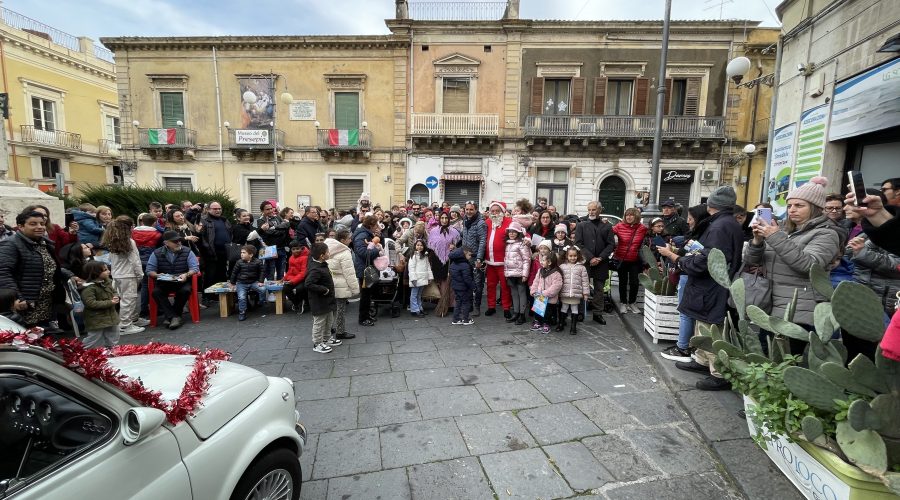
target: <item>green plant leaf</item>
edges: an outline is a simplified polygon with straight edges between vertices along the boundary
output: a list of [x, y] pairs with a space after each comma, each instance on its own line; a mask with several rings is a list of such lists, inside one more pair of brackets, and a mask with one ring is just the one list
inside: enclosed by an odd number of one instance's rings
[[746, 309], [747, 316], [753, 324], [757, 325], [761, 328], [772, 332], [770, 322], [771, 317], [764, 311], [755, 305], [749, 305]]
[[810, 269], [810, 279], [813, 289], [820, 294], [826, 297], [827, 300], [831, 300], [834, 289], [832, 286], [830, 276], [823, 268], [817, 265], [812, 265]]
[[819, 418], [809, 415], [804, 417], [801, 422], [802, 431], [806, 439], [811, 442], [815, 440], [824, 434], [824, 427], [822, 422]]
[[724, 340], [717, 340], [712, 343], [713, 352], [723, 351], [727, 353], [729, 357], [739, 358], [743, 356], [743, 351], [738, 347]]
[[877, 430], [882, 436], [896, 440], [900, 439], [900, 394], [880, 394], [870, 403], [870, 407], [873, 413], [877, 414], [881, 424]]
[[879, 342], [883, 336], [885, 329], [883, 321], [884, 313], [880, 298], [867, 286], [850, 281], [843, 281], [836, 288], [832, 297], [832, 313], [838, 324], [853, 336], [872, 342]]
[[876, 396], [875, 391], [855, 380], [852, 372], [841, 364], [829, 361], [821, 364], [818, 368], [818, 372], [840, 387], [848, 391], [872, 397]]
[[885, 444], [881, 437], [875, 432], [870, 430], [860, 431], [855, 431], [847, 420], [837, 424], [837, 440], [840, 447], [850, 461], [864, 471], [877, 476], [887, 472], [887, 452]]
[[791, 301], [787, 305], [784, 314], [783, 319], [788, 322], [792, 322], [796, 309], [798, 298], [799, 290], [795, 288], [793, 292]]
[[814, 325], [820, 340], [825, 342], [832, 338], [833, 334], [839, 327], [836, 320], [833, 317], [831, 303], [827, 302], [817, 303], [814, 310]]
[[770, 359], [760, 354], [756, 353], [747, 353], [744, 358], [747, 362], [759, 364], [767, 363], [771, 361]]
[[689, 344], [693, 348], [709, 352], [713, 352], [713, 340], [711, 337], [702, 335], [695, 335], [690, 339]]
[[746, 312], [745, 295], [745, 285], [742, 278], [738, 278], [732, 282], [729, 288], [730, 290], [731, 296], [740, 319], [744, 320]]
[[772, 331], [783, 336], [799, 340], [808, 341], [809, 334], [803, 327], [776, 317], [770, 317], [769, 322]]
[[883, 393], [888, 391], [888, 385], [879, 372], [879, 370], [870, 358], [862, 354], [858, 354], [848, 365], [853, 378], [856, 382], [878, 393]]
[[654, 292], [654, 287], [655, 285], [652, 279], [647, 274], [641, 273], [637, 276], [640, 283], [644, 288]]
[[723, 252], [716, 248], [712, 248], [707, 256], [707, 266], [710, 276], [719, 284], [725, 288], [730, 288], [731, 282], [729, 274], [729, 266], [726, 258]]
[[878, 413], [874, 411], [867, 401], [860, 399], [855, 401], [850, 405], [847, 416], [847, 420], [855, 431], [871, 430], [878, 431], [882, 424], [882, 421]]
[[823, 376], [808, 369], [796, 366], [790, 366], [784, 370], [784, 382], [790, 392], [813, 407], [828, 411], [835, 411], [835, 400], [842, 400], [846, 398], [844, 391], [838, 386]]

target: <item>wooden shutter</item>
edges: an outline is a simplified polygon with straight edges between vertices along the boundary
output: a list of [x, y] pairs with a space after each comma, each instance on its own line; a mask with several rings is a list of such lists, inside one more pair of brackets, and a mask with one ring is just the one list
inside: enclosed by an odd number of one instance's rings
[[607, 87], [608, 79], [605, 77], [595, 77], [594, 82], [593, 112], [596, 115], [601, 115], [605, 114], [605, 107]]
[[530, 114], [537, 115], [542, 114], [543, 108], [544, 77], [533, 77], [531, 83], [531, 107]]
[[193, 191], [193, 187], [192, 183], [191, 178], [187, 177], [163, 177], [164, 182], [164, 186], [167, 191]]
[[163, 128], [171, 128], [176, 127], [179, 120], [184, 122], [184, 117], [183, 94], [180, 92], [160, 92], [160, 105], [162, 124]]
[[362, 179], [333, 179], [335, 209], [346, 210], [352, 207], [356, 208], [358, 200], [364, 189], [364, 183]]
[[702, 79], [700, 78], [688, 78], [686, 84], [684, 114], [686, 116], [699, 116], [699, 97]]
[[666, 116], [671, 113], [670, 109], [671, 105], [673, 86], [673, 78], [665, 78], [665, 90], [664, 107], [663, 112]]
[[586, 79], [583, 77], [577, 77], [572, 79], [572, 89], [571, 114], [582, 115], [585, 113], [585, 103]]
[[637, 78], [635, 81], [635, 96], [633, 112], [634, 115], [649, 115], [649, 78]]
[[358, 129], [360, 124], [359, 113], [359, 92], [337, 92], [334, 94], [335, 110], [335, 129]]

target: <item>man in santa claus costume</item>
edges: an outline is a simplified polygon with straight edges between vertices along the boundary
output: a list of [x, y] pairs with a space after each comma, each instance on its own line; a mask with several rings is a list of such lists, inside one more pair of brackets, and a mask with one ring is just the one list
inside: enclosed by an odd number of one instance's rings
[[487, 228], [485, 259], [487, 290], [486, 298], [488, 307], [484, 316], [492, 316], [496, 311], [495, 307], [496, 301], [496, 288], [499, 282], [501, 290], [501, 301], [505, 318], [509, 319], [511, 315], [510, 310], [512, 303], [511, 297], [504, 273], [504, 262], [507, 238], [507, 230], [513, 219], [505, 216], [507, 208], [505, 203], [498, 201], [492, 201], [489, 206], [489, 216], [486, 222]]

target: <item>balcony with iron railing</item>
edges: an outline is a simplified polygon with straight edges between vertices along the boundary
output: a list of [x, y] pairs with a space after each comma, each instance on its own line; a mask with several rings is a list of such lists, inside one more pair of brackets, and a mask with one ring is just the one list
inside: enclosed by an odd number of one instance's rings
[[36, 146], [64, 150], [82, 150], [82, 139], [80, 134], [58, 130], [45, 130], [39, 129], [32, 125], [21, 125], [21, 141], [26, 144]]
[[463, 2], [457, 1], [445, 2], [410, 2], [408, 6], [410, 18], [423, 21], [490, 21], [502, 19], [507, 12], [508, 3], [504, 1], [500, 2]]
[[[113, 52], [97, 44], [89, 44], [90, 40], [86, 38], [80, 38], [52, 27], [19, 13], [0, 6], [0, 22], [11, 27], [49, 41], [54, 44], [74, 52], [85, 52], [92, 56], [114, 64]], [[83, 39], [88, 43], [82, 43]]]
[[358, 129], [317, 129], [317, 149], [321, 152], [331, 152], [335, 153], [346, 152], [368, 152], [372, 150], [372, 132], [366, 128]]
[[495, 114], [438, 113], [412, 113], [411, 136], [434, 137], [496, 137], [499, 133], [499, 116]]
[[[654, 137], [656, 120], [654, 116], [582, 115], [530, 115], [526, 118], [524, 134], [526, 138], [590, 138], [613, 139], [650, 139]], [[718, 140], [724, 138], [724, 119], [720, 117], [698, 116], [664, 116], [662, 126], [662, 139], [679, 140]]]
[[196, 145], [196, 131], [182, 127], [152, 129], [148, 128], [138, 128], [138, 143], [142, 151], [153, 159], [177, 160], [193, 158]]

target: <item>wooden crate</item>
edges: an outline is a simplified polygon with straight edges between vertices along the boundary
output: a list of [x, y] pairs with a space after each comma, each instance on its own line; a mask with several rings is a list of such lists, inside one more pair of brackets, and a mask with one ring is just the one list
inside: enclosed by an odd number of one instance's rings
[[660, 296], [646, 290], [644, 290], [645, 294], [644, 311], [644, 329], [652, 336], [654, 344], [661, 340], [677, 340], [678, 336], [680, 321], [679, 311], [677, 311], [678, 301], [677, 296]]

